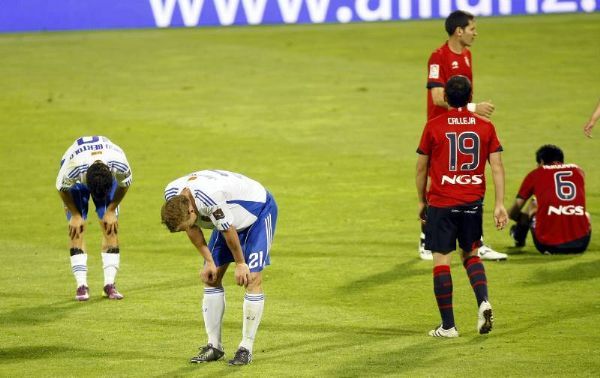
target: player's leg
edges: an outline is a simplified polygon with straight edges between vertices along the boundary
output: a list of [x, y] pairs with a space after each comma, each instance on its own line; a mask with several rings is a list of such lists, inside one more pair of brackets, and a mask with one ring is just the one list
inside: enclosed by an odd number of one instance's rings
[[[217, 279], [212, 283], [204, 283], [204, 292], [202, 304], [204, 325], [207, 336], [207, 344], [200, 348], [198, 355], [191, 358], [190, 362], [195, 363], [202, 363], [216, 361], [224, 357], [225, 353], [222, 343], [222, 324], [226, 304], [225, 299], [225, 293], [222, 284], [222, 280], [230, 263], [224, 263], [215, 261], [217, 268]], [[214, 231], [213, 236], [218, 233], [218, 231]], [[214, 250], [214, 244], [211, 243], [213, 247], [210, 251]], [[214, 259], [215, 253], [212, 254]], [[222, 248], [219, 252], [221, 254]]]
[[229, 361], [229, 365], [245, 365], [251, 362], [254, 342], [264, 309], [265, 300], [262, 285], [262, 276], [261, 272], [270, 262], [270, 250], [275, 232], [278, 212], [277, 205], [269, 193], [265, 206], [254, 225], [249, 229], [246, 235], [242, 235], [243, 241], [244, 257], [250, 269], [250, 280], [247, 286], [243, 306], [243, 316], [242, 339], [233, 359]]
[[450, 269], [451, 253], [455, 248], [456, 238], [456, 228], [452, 218], [450, 209], [442, 208], [429, 207], [427, 211], [426, 236], [426, 247], [434, 252], [432, 253], [433, 261], [433, 285], [434, 293], [442, 322], [438, 327], [430, 331], [429, 335], [435, 337], [459, 337], [455, 324], [453, 310], [453, 289], [452, 278]]
[[462, 255], [463, 265], [469, 278], [478, 306], [478, 317], [477, 328], [480, 334], [490, 333], [493, 319], [492, 309], [488, 299], [488, 292], [487, 279], [483, 263], [478, 254], [478, 248], [480, 247], [483, 221], [481, 206], [473, 206], [461, 208], [458, 237], [459, 245], [462, 251]]
[[[71, 268], [77, 284], [76, 295], [76, 299], [80, 301], [85, 301], [89, 299], [89, 290], [87, 282], [87, 256], [84, 239], [85, 227], [76, 239], [70, 239], [69, 243]], [[85, 221], [87, 219], [88, 203], [90, 194], [86, 187], [81, 184], [76, 184], [70, 189], [70, 193], [78, 210]], [[66, 219], [70, 221], [71, 214], [65, 206]]]
[[[113, 199], [117, 184], [115, 180], [109, 194], [106, 199], [97, 199], [93, 198], [99, 220], [100, 229], [103, 231], [101, 250], [101, 254], [103, 263], [104, 278], [103, 295], [110, 299], [118, 300], [123, 299], [123, 295], [117, 290], [115, 283], [117, 273], [120, 267], [120, 250], [117, 232], [108, 233], [102, 221], [107, 208]], [[117, 207], [117, 217], [119, 213], [119, 209]]]
[[202, 363], [216, 361], [224, 357], [224, 350], [221, 337], [222, 331], [222, 322], [226, 305], [224, 289], [222, 285], [222, 280], [230, 263], [234, 261], [232, 255], [219, 231], [213, 230], [208, 245], [217, 269], [217, 279], [213, 283], [204, 282], [204, 293], [202, 303], [203, 319], [208, 341], [206, 345], [200, 348], [198, 355], [191, 358], [190, 363]]

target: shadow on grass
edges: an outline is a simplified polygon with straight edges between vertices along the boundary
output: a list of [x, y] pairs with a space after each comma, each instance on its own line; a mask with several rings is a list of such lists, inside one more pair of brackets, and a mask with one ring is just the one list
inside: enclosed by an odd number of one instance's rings
[[123, 351], [107, 349], [105, 350], [93, 350], [61, 345], [31, 345], [29, 346], [23, 346], [7, 348], [0, 348], [0, 364], [13, 363], [22, 360], [31, 360], [51, 358], [59, 358], [67, 356], [74, 358], [99, 359], [105, 358], [112, 359], [122, 359], [125, 353], [128, 359], [156, 359], [155, 355], [132, 352], [131, 350]]
[[[30, 325], [53, 321], [62, 318], [65, 313], [76, 310], [81, 306], [88, 305], [84, 303], [69, 299], [61, 301], [30, 307], [19, 308], [5, 313], [0, 314], [0, 323], [7, 325], [8, 324], [23, 324]], [[98, 298], [96, 299], [91, 299], [87, 302], [97, 302], [102, 299]]]
[[[338, 291], [346, 292], [351, 289], [358, 287], [362, 289], [367, 289], [387, 284], [393, 282], [397, 282], [413, 276], [421, 276], [426, 272], [430, 272], [431, 268], [430, 264], [424, 265], [419, 263], [422, 261], [416, 258], [400, 264], [397, 264], [386, 271], [378, 273], [352, 281], [338, 288]], [[419, 266], [415, 268], [415, 264]]]
[[[531, 279], [527, 284], [536, 285], [545, 285], [549, 283], [554, 283], [564, 281], [579, 281], [593, 279], [598, 277], [600, 269], [600, 260], [588, 261], [580, 262], [565, 268], [556, 270], [552, 270], [544, 269], [536, 271]], [[553, 258], [556, 256], [550, 256]]]

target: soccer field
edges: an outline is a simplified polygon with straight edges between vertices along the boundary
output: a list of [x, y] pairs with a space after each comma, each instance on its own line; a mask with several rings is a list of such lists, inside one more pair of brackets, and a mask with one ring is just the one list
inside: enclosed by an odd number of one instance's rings
[[[483, 337], [476, 332], [476, 301], [457, 255], [453, 262], [455, 316], [461, 338], [450, 340], [431, 339], [426, 333], [440, 322], [432, 287], [431, 263], [418, 260], [418, 227], [414, 178], [417, 145], [425, 119], [427, 58], [446, 39], [442, 20], [416, 22], [22, 34], [0, 35], [0, 123], [3, 133], [0, 144], [3, 179], [0, 185], [0, 208], [3, 220], [0, 235], [0, 376], [330, 376], [596, 376], [600, 368], [600, 241], [594, 233], [589, 250], [581, 256], [541, 256], [529, 241], [521, 251], [513, 248], [507, 231], [496, 232], [492, 226], [493, 184], [489, 183], [485, 214], [486, 243], [510, 255], [507, 262], [485, 262], [496, 321], [493, 332]], [[492, 117], [503, 145], [507, 192], [505, 206], [509, 207], [525, 174], [535, 167], [534, 152], [541, 144], [555, 143], [564, 149], [566, 161], [579, 164], [586, 172], [587, 205], [594, 225], [600, 223], [600, 125], [594, 131], [595, 139], [584, 138], [582, 127], [600, 98], [600, 13], [478, 19], [478, 37], [473, 47], [475, 100], [492, 99], [498, 109]], [[205, 167], [241, 172], [261, 182], [274, 194], [280, 208], [270, 267], [264, 271], [265, 311], [255, 344], [253, 364], [237, 370], [222, 362], [198, 366], [187, 363], [205, 341], [201, 307], [200, 258], [184, 234], [171, 234], [159, 223], [164, 187], [169, 181]], [[135, 180], [121, 207], [120, 230], [122, 260], [117, 282], [123, 301], [102, 300], [101, 232], [93, 216], [86, 237], [91, 300], [81, 303], [74, 301], [75, 285], [69, 263], [67, 224], [54, 183], [62, 153], [78, 136], [106, 135], [126, 151]], [[241, 337], [243, 290], [234, 285], [232, 269], [224, 279], [227, 302], [223, 335], [227, 356], [232, 356]]]

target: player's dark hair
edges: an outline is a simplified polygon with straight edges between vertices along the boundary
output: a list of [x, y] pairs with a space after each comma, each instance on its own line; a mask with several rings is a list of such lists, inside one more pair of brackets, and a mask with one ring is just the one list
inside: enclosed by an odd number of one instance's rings
[[470, 13], [460, 10], [456, 10], [447, 17], [445, 21], [445, 28], [449, 36], [453, 35], [457, 27], [464, 28], [468, 25], [470, 20], [474, 20], [474, 15]]
[[97, 161], [90, 165], [87, 171], [87, 175], [86, 179], [88, 188], [94, 199], [104, 199], [109, 193], [112, 187], [113, 183], [113, 177], [111, 171], [107, 165], [100, 161]]
[[472, 92], [471, 84], [468, 78], [461, 75], [457, 75], [450, 78], [447, 82], [445, 88], [445, 92], [447, 101], [450, 106], [456, 108], [465, 107], [471, 98], [471, 90]]
[[548, 144], [542, 146], [537, 150], [536, 155], [536, 162], [539, 164], [550, 164], [555, 162], [564, 163], [564, 156], [563, 152], [559, 147], [555, 145]]

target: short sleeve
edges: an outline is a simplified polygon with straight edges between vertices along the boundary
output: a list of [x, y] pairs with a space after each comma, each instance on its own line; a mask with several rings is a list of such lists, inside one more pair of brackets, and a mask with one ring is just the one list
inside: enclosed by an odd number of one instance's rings
[[431, 148], [430, 128], [427, 123], [422, 133], [419, 145], [416, 151], [418, 154], [425, 155], [430, 155], [432, 146]]
[[441, 54], [437, 51], [432, 53], [428, 61], [428, 71], [427, 88], [430, 89], [436, 87], [444, 87], [445, 83], [445, 75], [443, 70], [442, 59]]
[[535, 179], [536, 175], [536, 170], [534, 170], [527, 175], [521, 185], [518, 192], [517, 197], [522, 199], [525, 200], [529, 199], [533, 194], [534, 192]]

